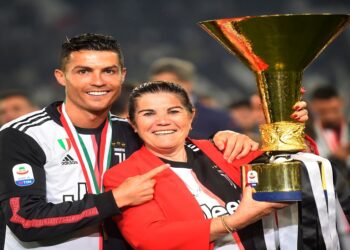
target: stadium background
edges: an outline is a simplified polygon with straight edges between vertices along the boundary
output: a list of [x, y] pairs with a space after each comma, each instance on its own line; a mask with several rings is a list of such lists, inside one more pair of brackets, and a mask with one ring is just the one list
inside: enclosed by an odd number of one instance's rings
[[[53, 71], [57, 65], [59, 49], [63, 39], [80, 33], [93, 32], [113, 35], [120, 43], [124, 52], [128, 72], [127, 81], [137, 82], [146, 80], [148, 67], [153, 60], [164, 56], [173, 56], [193, 61], [198, 68], [199, 76], [196, 87], [198, 93], [211, 95], [224, 105], [235, 99], [250, 95], [256, 91], [255, 80], [252, 73], [239, 61], [205, 33], [196, 23], [203, 20], [237, 16], [291, 13], [350, 13], [350, 0], [223, 0], [180, 0], [172, 1], [150, 0], [107, 0], [103, 1], [83, 0], [5, 0], [0, 2], [0, 25], [2, 33], [0, 41], [1, 58], [0, 63], [1, 91], [14, 88], [27, 91], [37, 104], [42, 106], [63, 96], [63, 89], [55, 82]], [[334, 41], [304, 73], [303, 83], [309, 93], [314, 88], [322, 84], [330, 83], [337, 87], [347, 100], [350, 89], [350, 27]]]

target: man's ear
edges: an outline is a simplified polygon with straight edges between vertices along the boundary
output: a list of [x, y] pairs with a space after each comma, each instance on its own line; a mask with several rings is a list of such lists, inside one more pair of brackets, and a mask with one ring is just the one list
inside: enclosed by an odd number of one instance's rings
[[54, 74], [57, 81], [60, 85], [65, 86], [66, 86], [66, 80], [65, 75], [63, 71], [59, 69], [55, 69]]

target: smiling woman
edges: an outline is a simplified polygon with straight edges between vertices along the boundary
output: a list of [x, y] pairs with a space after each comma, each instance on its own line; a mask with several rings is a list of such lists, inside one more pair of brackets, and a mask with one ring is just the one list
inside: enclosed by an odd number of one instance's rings
[[[231, 162], [224, 159], [223, 154], [209, 140], [193, 140], [187, 137], [190, 130], [195, 111], [184, 89], [177, 84], [166, 82], [147, 82], [132, 90], [129, 101], [129, 119], [134, 129], [144, 141], [143, 147], [134, 153], [125, 161], [107, 171], [103, 178], [107, 190], [117, 187], [124, 181], [134, 176], [140, 176], [166, 163], [171, 166], [154, 177], [156, 183], [152, 199], [145, 203], [132, 207], [125, 207], [121, 216], [117, 215], [114, 219], [125, 238], [136, 249], [179, 249], [183, 250], [204, 249], [226, 250], [231, 249], [245, 249], [249, 250], [266, 249], [273, 244], [281, 249], [296, 249], [307, 246], [311, 249], [325, 249], [326, 235], [319, 236], [320, 228], [318, 221], [317, 210], [307, 173], [302, 174], [303, 192], [303, 200], [298, 205], [294, 204], [259, 202], [252, 199], [252, 188], [241, 186], [241, 166], [249, 163], [269, 161], [269, 156], [260, 151], [252, 151], [246, 156]], [[348, 217], [348, 195], [343, 192], [348, 187], [335, 171], [334, 176], [339, 186], [346, 187], [341, 193], [337, 193]], [[283, 215], [298, 210], [302, 211], [299, 215], [295, 213], [289, 218], [298, 218], [299, 224], [292, 227], [286, 226], [289, 216]], [[277, 243], [270, 233], [269, 225], [279, 225], [274, 234], [279, 235], [285, 233], [286, 237], [280, 236]], [[274, 209], [286, 208], [267, 217]], [[311, 154], [297, 153], [301, 157], [310, 157]], [[334, 233], [335, 227], [329, 226]]]
[[[135, 130], [143, 140], [147, 148], [156, 155], [169, 160], [175, 160], [186, 161], [186, 155], [183, 149], [184, 142], [189, 132], [194, 115], [194, 110], [185, 92], [179, 86], [172, 84], [149, 84], [147, 83], [132, 92], [129, 103], [129, 114], [131, 123]], [[158, 92], [156, 99], [154, 92]]]
[[[263, 153], [259, 151], [251, 152], [248, 156], [231, 164], [223, 158], [223, 156], [210, 141], [204, 140], [198, 141], [187, 138], [195, 112], [187, 94], [183, 88], [176, 84], [165, 82], [147, 82], [134, 89], [130, 96], [129, 103], [129, 117], [131, 125], [144, 141], [144, 146], [124, 162], [106, 172], [104, 182], [108, 190], [117, 186], [124, 180], [135, 175], [139, 175], [165, 163], [170, 164], [170, 168], [155, 176], [157, 182], [154, 192], [154, 199], [141, 205], [125, 209], [123, 216], [114, 218], [124, 236], [135, 249], [206, 249], [228, 247], [250, 244], [254, 241], [261, 241], [263, 236], [259, 234], [253, 237], [247, 237], [248, 234], [236, 230], [247, 227], [248, 232], [262, 232], [256, 221], [276, 208], [284, 208], [285, 204], [257, 202], [251, 198], [251, 190], [246, 187], [241, 201], [242, 190], [240, 186], [240, 165], [249, 162]], [[177, 237], [169, 240], [173, 234]]]

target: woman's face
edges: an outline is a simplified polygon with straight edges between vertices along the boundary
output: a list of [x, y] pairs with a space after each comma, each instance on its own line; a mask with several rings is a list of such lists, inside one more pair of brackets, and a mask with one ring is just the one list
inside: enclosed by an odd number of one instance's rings
[[147, 148], [154, 152], [162, 154], [164, 153], [168, 154], [182, 148], [185, 140], [188, 135], [191, 125], [194, 113], [190, 113], [183, 105], [178, 95], [172, 93], [162, 92], [150, 93], [144, 94], [136, 99], [135, 118], [133, 125], [139, 135], [143, 140]]

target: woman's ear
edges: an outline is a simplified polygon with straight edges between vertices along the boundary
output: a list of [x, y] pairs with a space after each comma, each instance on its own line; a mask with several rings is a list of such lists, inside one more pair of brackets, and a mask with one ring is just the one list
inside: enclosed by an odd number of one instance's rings
[[137, 128], [136, 127], [130, 119], [128, 116], [127, 119], [129, 123], [132, 127], [133, 128], [135, 133], [137, 133]]
[[195, 116], [196, 116], [196, 112], [195, 108], [192, 108], [192, 117], [191, 121], [192, 123]]
[[191, 122], [190, 120], [191, 125], [190, 130], [192, 130], [192, 124], [196, 114], [196, 111], [193, 107], [191, 115]]
[[124, 83], [127, 71], [125, 67], [124, 66], [121, 70], [121, 75], [122, 73], [121, 79], [122, 83]]

